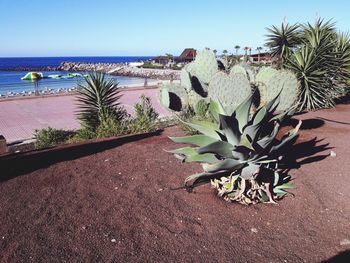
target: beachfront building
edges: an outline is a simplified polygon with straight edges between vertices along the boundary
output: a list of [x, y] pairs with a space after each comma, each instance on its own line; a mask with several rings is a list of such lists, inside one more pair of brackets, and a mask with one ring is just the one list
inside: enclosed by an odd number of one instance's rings
[[176, 60], [178, 62], [184, 63], [193, 61], [196, 56], [196, 50], [192, 48], [186, 48]]
[[271, 61], [271, 57], [270, 53], [266, 52], [258, 54], [253, 54], [248, 57], [250, 57], [250, 61], [255, 62], [267, 62]]
[[172, 62], [173, 58], [169, 56], [158, 56], [154, 58], [154, 63], [159, 64], [164, 66], [169, 65], [170, 62]]

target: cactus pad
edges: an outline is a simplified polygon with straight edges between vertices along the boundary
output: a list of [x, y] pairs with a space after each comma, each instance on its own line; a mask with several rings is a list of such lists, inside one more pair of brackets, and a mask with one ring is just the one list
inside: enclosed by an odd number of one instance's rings
[[232, 113], [235, 108], [246, 98], [251, 94], [251, 87], [249, 82], [247, 78], [244, 74], [234, 74], [232, 77], [222, 72], [217, 72], [213, 77], [209, 85], [208, 97], [216, 101], [220, 101], [228, 113]]
[[209, 50], [205, 50], [198, 52], [194, 62], [195, 69], [195, 74], [198, 79], [203, 83], [208, 84], [213, 76], [218, 72], [218, 65], [217, 61], [213, 52]]

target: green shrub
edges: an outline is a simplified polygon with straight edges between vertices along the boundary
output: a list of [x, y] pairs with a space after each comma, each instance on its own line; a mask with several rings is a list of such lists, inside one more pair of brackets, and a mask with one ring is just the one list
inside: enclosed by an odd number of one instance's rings
[[160, 65], [156, 65], [151, 63], [145, 63], [142, 65], [137, 67], [141, 68], [154, 69], [164, 69], [164, 66]]
[[205, 117], [207, 113], [209, 105], [204, 99], [200, 99], [195, 105], [194, 110], [196, 114], [197, 115], [201, 117]]
[[153, 131], [157, 129], [157, 119], [159, 115], [155, 110], [152, 105], [151, 100], [150, 98], [145, 96], [146, 95], [141, 95], [140, 100], [139, 102], [134, 105], [134, 111], [135, 115], [133, 119], [130, 120], [129, 129], [130, 133], [143, 132], [149, 132]]
[[112, 117], [108, 117], [105, 121], [101, 122], [96, 131], [95, 136], [98, 138], [104, 138], [122, 135], [128, 133], [129, 128], [128, 125], [128, 121], [123, 120], [119, 121], [117, 121]]
[[71, 131], [67, 131], [65, 130], [48, 127], [40, 130], [35, 130], [34, 136], [35, 140], [35, 141], [34, 145], [36, 149], [38, 149], [56, 146], [56, 145], [61, 144], [66, 142], [72, 137], [74, 133]]

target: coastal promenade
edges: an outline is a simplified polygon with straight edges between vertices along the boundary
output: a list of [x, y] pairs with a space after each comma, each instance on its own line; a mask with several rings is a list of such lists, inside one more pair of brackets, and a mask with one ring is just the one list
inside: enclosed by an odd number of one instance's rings
[[[18, 141], [31, 139], [35, 129], [40, 129], [49, 127], [64, 129], [76, 129], [80, 127], [79, 123], [76, 117], [76, 113], [78, 109], [76, 103], [76, 95], [65, 95], [42, 97], [37, 97], [19, 98], [0, 101], [0, 132], [6, 139], [8, 143]], [[161, 117], [169, 116], [171, 114], [160, 105], [157, 97], [158, 87], [148, 87], [146, 88], [132, 88], [123, 90], [122, 93], [121, 103], [131, 115], [133, 112], [133, 105], [139, 101], [139, 97], [143, 94], [151, 98], [154, 107]]]

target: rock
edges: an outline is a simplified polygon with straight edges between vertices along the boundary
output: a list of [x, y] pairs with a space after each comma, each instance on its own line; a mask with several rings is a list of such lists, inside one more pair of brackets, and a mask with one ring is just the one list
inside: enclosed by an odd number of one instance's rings
[[255, 228], [251, 228], [251, 232], [256, 233], [258, 233], [258, 230]]
[[111, 239], [111, 242], [114, 243], [116, 242], [116, 239]]
[[350, 244], [350, 240], [348, 239], [344, 239], [340, 241], [340, 245], [343, 246], [349, 246]]
[[336, 153], [334, 151], [330, 151], [330, 156], [332, 157], [336, 157]]

